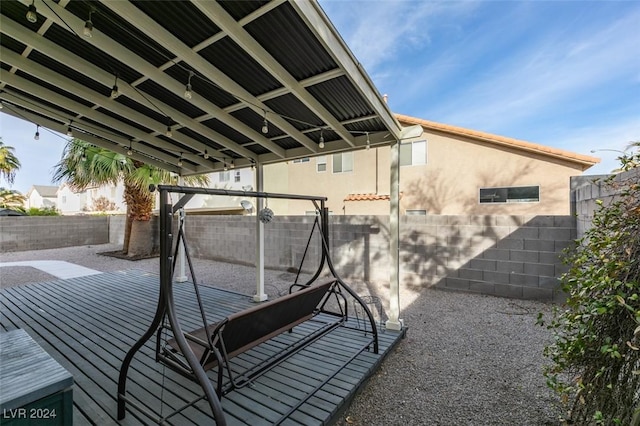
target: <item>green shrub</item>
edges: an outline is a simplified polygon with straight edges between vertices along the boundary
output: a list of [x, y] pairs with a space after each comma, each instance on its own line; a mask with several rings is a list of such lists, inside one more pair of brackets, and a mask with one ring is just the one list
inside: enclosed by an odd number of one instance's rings
[[[640, 173], [632, 173], [624, 180], [611, 178], [607, 182], [618, 194], [608, 206], [599, 201], [600, 206], [593, 219], [593, 225], [575, 247], [564, 254], [570, 269], [560, 280], [568, 297], [565, 307], [556, 309], [548, 328], [553, 332], [554, 342], [545, 348], [545, 354], [553, 363], [544, 370], [548, 385], [558, 392], [567, 409], [567, 419], [576, 424], [617, 424], [626, 425], [637, 424], [640, 413]], [[625, 164], [629, 165], [640, 159], [640, 153], [636, 153]]]
[[27, 210], [27, 214], [30, 216], [60, 216], [60, 212], [54, 207], [44, 207], [40, 208], [32, 207]]

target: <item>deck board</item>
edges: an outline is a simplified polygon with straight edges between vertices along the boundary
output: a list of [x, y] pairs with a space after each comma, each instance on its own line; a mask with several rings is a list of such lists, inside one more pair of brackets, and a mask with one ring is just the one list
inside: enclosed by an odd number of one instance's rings
[[[119, 369], [126, 353], [149, 325], [156, 309], [159, 279], [155, 274], [139, 271], [125, 271], [7, 288], [0, 291], [0, 330], [22, 328], [74, 377], [74, 425], [138, 425], [150, 423], [149, 419], [130, 411], [123, 422], [116, 422], [116, 394]], [[364, 332], [338, 328], [258, 378], [252, 385], [230, 392], [221, 401], [229, 425], [268, 425], [277, 420], [348, 359], [364, 338]], [[291, 415], [283, 424], [292, 425], [327, 425], [402, 337], [400, 332], [380, 332], [380, 355], [365, 351], [353, 360]], [[198, 385], [155, 362], [155, 337], [143, 346], [132, 362], [127, 383], [127, 394], [152, 411], [165, 414], [198, 397], [202, 392]], [[231, 368], [236, 372], [271, 357], [283, 348], [302, 338], [319, 325], [307, 322], [233, 359]], [[215, 322], [230, 314], [254, 305], [249, 296], [208, 286], [200, 286], [208, 323]], [[184, 332], [203, 327], [192, 284], [174, 284], [175, 305]], [[214, 423], [206, 400], [199, 403], [170, 419], [170, 423], [180, 425]]]

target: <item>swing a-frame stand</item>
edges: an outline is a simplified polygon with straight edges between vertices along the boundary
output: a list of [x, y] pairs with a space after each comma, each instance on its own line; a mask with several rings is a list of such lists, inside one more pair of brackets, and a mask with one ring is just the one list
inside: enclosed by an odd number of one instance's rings
[[[368, 318], [368, 325], [360, 329], [369, 337], [360, 349], [350, 350], [351, 356], [321, 383], [295, 404], [273, 424], [279, 424], [311, 397], [363, 351], [368, 350], [378, 354], [378, 332], [374, 318], [368, 306], [337, 274], [329, 254], [328, 210], [325, 206], [326, 198], [298, 195], [212, 189], [162, 185], [158, 187], [160, 194], [160, 288], [157, 309], [151, 325], [127, 353], [121, 366], [118, 385], [118, 420], [125, 418], [126, 404], [159, 424], [166, 424], [169, 418], [204, 399], [208, 403], [217, 426], [227, 425], [220, 401], [223, 396], [234, 390], [248, 385], [254, 380], [338, 327], [353, 328], [348, 321], [347, 297], [351, 297]], [[306, 283], [298, 283], [298, 276], [290, 288], [289, 294], [230, 315], [214, 323], [208, 322], [195, 275], [184, 231], [184, 214], [179, 217], [177, 237], [173, 235], [173, 216], [196, 194], [307, 200], [313, 203], [319, 213], [314, 222], [300, 266], [301, 270], [315, 228], [319, 229], [321, 244], [321, 261], [312, 278]], [[127, 374], [134, 355], [156, 334], [156, 361], [201, 385], [204, 394], [162, 418], [126, 395]], [[182, 245], [187, 259], [203, 324], [202, 328], [185, 333], [182, 329], [176, 311], [173, 292], [173, 279], [179, 245]], [[231, 359], [305, 322], [314, 321], [314, 330], [299, 341], [289, 345], [267, 360], [238, 372], [237, 366], [231, 367]], [[332, 277], [316, 283], [326, 265]], [[171, 204], [169, 193], [184, 194], [177, 203]], [[218, 370], [211, 378], [206, 372], [210, 370]], [[166, 341], [163, 337], [170, 334], [174, 337]]]

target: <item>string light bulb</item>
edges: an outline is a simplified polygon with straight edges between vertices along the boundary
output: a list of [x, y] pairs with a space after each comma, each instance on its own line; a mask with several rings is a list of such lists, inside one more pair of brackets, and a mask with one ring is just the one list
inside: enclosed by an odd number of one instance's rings
[[180, 155], [180, 159], [179, 157], [177, 164], [178, 167], [182, 167], [183, 166], [182, 155], [183, 155], [181, 151]]
[[326, 146], [325, 145], [323, 133], [323, 129], [321, 129], [320, 137], [319, 142], [319, 148], [322, 149]]
[[67, 136], [72, 137], [73, 135], [73, 131], [71, 125], [72, 127], [72, 121], [70, 121], [66, 134]]
[[127, 151], [127, 155], [130, 156], [133, 154], [132, 145], [131, 140]]
[[184, 94], [184, 97], [187, 99], [192, 99], [192, 91], [191, 78], [193, 77], [194, 73], [193, 71], [189, 71], [189, 75], [188, 80]]
[[205, 150], [203, 154], [203, 158], [206, 160], [210, 159], [209, 158], [209, 155], [207, 150]]
[[261, 130], [263, 134], [267, 134], [269, 131], [267, 116], [267, 113], [265, 109], [264, 114], [264, 116], [263, 125]]
[[119, 89], [117, 85], [118, 77], [117, 73], [115, 76], [114, 86], [112, 88], [111, 95], [111, 99], [113, 99], [117, 98], [120, 94]]
[[228, 166], [226, 162], [226, 158], [224, 159], [223, 160], [223, 170], [226, 171], [228, 170]]
[[232, 169], [236, 168], [235, 167], [235, 165], [234, 160], [231, 160], [230, 164], [229, 162], [229, 167]]
[[34, 137], [34, 140], [38, 140], [40, 139], [39, 126], [38, 124], [37, 127]]
[[92, 14], [94, 11], [93, 7], [89, 12], [89, 17], [87, 21], [85, 23], [83, 30], [83, 35], [87, 38], [91, 38], [93, 29]]
[[165, 136], [168, 137], [172, 137], [171, 121], [170, 117], [167, 117], [167, 127], [165, 132]]
[[28, 10], [26, 14], [26, 18], [28, 22], [32, 23], [36, 23], [37, 21], [37, 13], [35, 5], [35, 0], [32, 0], [32, 2], [30, 6], [29, 4]]

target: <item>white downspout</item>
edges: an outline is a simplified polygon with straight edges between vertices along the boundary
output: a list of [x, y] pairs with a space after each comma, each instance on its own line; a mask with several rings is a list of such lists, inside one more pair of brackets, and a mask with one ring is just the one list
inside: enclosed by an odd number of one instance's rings
[[388, 320], [386, 322], [386, 328], [392, 330], [401, 330], [403, 326], [403, 320], [399, 318], [400, 312], [399, 248], [399, 221], [400, 217], [399, 200], [400, 195], [399, 191], [400, 169], [400, 141], [397, 141], [390, 149], [391, 156], [390, 163], [390, 246], [390, 291], [389, 300], [390, 302]]

